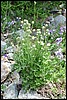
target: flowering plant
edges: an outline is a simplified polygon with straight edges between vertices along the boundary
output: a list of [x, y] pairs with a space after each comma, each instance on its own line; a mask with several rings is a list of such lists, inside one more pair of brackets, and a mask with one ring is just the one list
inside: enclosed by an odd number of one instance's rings
[[[62, 61], [63, 63], [61, 64], [61, 58], [63, 58], [63, 54], [60, 52], [62, 52], [60, 48], [59, 51], [56, 51], [58, 46], [56, 46], [56, 43], [50, 43], [48, 39], [49, 36], [47, 34], [48, 33], [46, 30], [46, 34], [44, 34], [42, 33], [40, 29], [37, 29], [36, 36], [35, 38], [35, 36], [31, 36], [29, 31], [27, 34], [28, 35], [25, 35], [23, 39], [19, 39], [17, 45], [19, 49], [19, 50], [14, 53], [14, 59], [16, 63], [15, 63], [13, 68], [19, 72], [22, 79], [22, 87], [27, 90], [28, 89], [36, 89], [42, 85], [49, 81], [53, 81], [55, 82], [59, 80], [62, 80], [62, 76], [64, 80], [65, 75], [64, 70], [65, 72], [65, 67], [63, 69], [62, 64], [64, 64], [64, 67], [65, 65], [64, 61]], [[52, 57], [51, 58], [51, 53], [54, 48], [55, 51], [53, 52], [57, 55]], [[60, 59], [57, 58], [60, 57]], [[61, 40], [60, 42], [62, 42]], [[27, 30], [26, 31], [27, 33]], [[59, 76], [59, 79], [58, 78]]]

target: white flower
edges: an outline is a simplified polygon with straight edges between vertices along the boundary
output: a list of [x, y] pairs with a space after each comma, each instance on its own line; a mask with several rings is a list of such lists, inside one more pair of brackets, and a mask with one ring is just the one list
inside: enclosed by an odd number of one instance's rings
[[44, 34], [45, 36], [45, 31]]
[[44, 44], [43, 41], [40, 41], [40, 43], [43, 47]]
[[41, 34], [39, 33], [41, 33], [41, 29], [37, 29], [37, 33]]
[[41, 29], [37, 29], [38, 32], [42, 30]]
[[50, 46], [52, 44], [48, 43], [47, 42], [47, 46]]
[[[41, 31], [38, 31], [40, 32], [36, 32], [40, 34], [41, 34]], [[38, 35], [39, 34], [37, 34], [37, 35]]]
[[32, 21], [32, 24], [34, 24], [34, 21]]
[[32, 36], [32, 40], [33, 40], [37, 37]]
[[37, 30], [34, 29], [31, 31], [35, 32]]
[[22, 38], [22, 41], [24, 41], [24, 38]]
[[44, 39], [41, 35], [41, 40], [45, 40]]
[[33, 45], [31, 46], [35, 48], [35, 45]]
[[28, 28], [30, 28], [31, 24], [29, 22], [28, 24]]
[[22, 25], [26, 26], [28, 24], [25, 23]]
[[59, 51], [61, 52], [62, 50], [60, 47]]
[[37, 41], [38, 44], [40, 44], [40, 41]]
[[23, 24], [23, 21], [20, 22]]
[[23, 45], [25, 45], [24, 42]]
[[45, 58], [45, 56], [42, 57]]
[[44, 50], [43, 46], [41, 49], [42, 50]]
[[20, 26], [22, 27], [22, 23]]
[[48, 35], [50, 35], [50, 32], [48, 32]]
[[35, 6], [36, 5], [36, 1], [34, 1]]
[[42, 26], [42, 29], [45, 29], [45, 26]]
[[58, 6], [61, 8], [63, 8], [64, 4], [62, 4]]
[[26, 30], [28, 30], [28, 27], [26, 27]]
[[24, 22], [28, 23], [28, 20], [24, 19]]
[[29, 29], [25, 32], [27, 32], [31, 33], [31, 30]]
[[37, 50], [37, 48], [34, 49]]
[[21, 19], [21, 17], [18, 18]]
[[34, 58], [34, 54], [32, 57]]
[[46, 29], [46, 32], [49, 32], [49, 29]]
[[18, 40], [21, 38], [19, 37], [15, 38]]
[[55, 30], [57, 29], [53, 29], [53, 32], [57, 31]]
[[45, 24], [46, 28], [48, 25], [49, 24]]
[[53, 39], [53, 37], [50, 38]]
[[32, 37], [29, 33], [28, 37]]
[[50, 22], [48, 21], [45, 22], [48, 24], [50, 24]]

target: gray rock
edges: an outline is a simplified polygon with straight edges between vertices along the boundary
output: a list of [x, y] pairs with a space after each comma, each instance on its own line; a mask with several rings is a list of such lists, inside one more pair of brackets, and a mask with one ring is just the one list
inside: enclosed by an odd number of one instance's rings
[[66, 25], [66, 17], [62, 15], [59, 15], [54, 18], [55, 23], [55, 27], [57, 27], [59, 24], [64, 25], [62, 24]]
[[16, 71], [14, 71], [11, 75], [13, 83], [18, 84], [20, 83], [21, 85], [20, 81], [20, 77], [18, 72]]
[[49, 25], [49, 29], [55, 29], [56, 25], [55, 27], [55, 22], [53, 20]]
[[53, 16], [49, 16], [45, 22], [45, 23], [43, 23], [44, 26], [47, 21], [51, 22], [48, 24], [50, 30], [51, 29], [55, 29], [59, 26], [57, 25], [65, 25], [66, 27], [66, 17], [62, 15], [58, 15], [54, 18]]
[[7, 53], [11, 53], [14, 52], [13, 47], [12, 46], [8, 46], [10, 47], [6, 48]]
[[7, 46], [6, 42], [2, 41], [1, 42], [1, 53], [5, 52], [5, 50], [7, 47]]
[[25, 31], [22, 29], [19, 30], [14, 33], [17, 33], [22, 39], [25, 34]]
[[5, 80], [4, 85], [9, 86], [11, 83], [16, 84], [21, 84], [20, 78], [19, 74], [15, 71], [14, 72], [13, 71], [7, 80]]
[[9, 85], [4, 92], [4, 96], [3, 99], [17, 99], [18, 92], [16, 88], [16, 84], [13, 83]]
[[37, 92], [36, 91], [32, 91], [25, 93], [25, 91], [24, 90], [20, 90], [18, 97], [18, 99], [45, 99], [45, 97], [40, 96], [42, 95], [37, 94]]
[[11, 71], [11, 64], [7, 62], [1, 61], [1, 82], [3, 82], [7, 77]]
[[7, 54], [8, 58], [9, 59], [13, 59], [13, 53], [9, 53]]

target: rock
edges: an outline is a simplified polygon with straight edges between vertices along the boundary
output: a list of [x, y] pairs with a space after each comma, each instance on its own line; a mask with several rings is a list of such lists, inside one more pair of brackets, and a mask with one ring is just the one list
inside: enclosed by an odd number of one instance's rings
[[7, 62], [1, 61], [1, 81], [2, 83], [5, 79], [6, 80], [7, 77], [11, 71], [11, 67], [10, 69], [11, 65], [11, 64]]
[[37, 93], [36, 91], [32, 91], [32, 89], [30, 92], [26, 92], [26, 94], [24, 90], [20, 90], [18, 97], [18, 99], [45, 99], [45, 98], [38, 94]]
[[6, 54], [5, 53], [2, 57], [1, 55], [1, 61], [5, 61], [8, 62], [8, 59]]
[[13, 83], [18, 84], [20, 83], [20, 77], [18, 72], [16, 71], [14, 71], [11, 75], [12, 81]]
[[6, 48], [7, 53], [11, 53], [14, 52], [13, 47], [12, 46], [8, 46], [10, 47]]
[[25, 34], [25, 31], [21, 29], [15, 32], [16, 33], [21, 37], [21, 40]]
[[66, 17], [62, 15], [60, 15], [56, 16], [53, 20], [48, 20], [50, 21], [49, 28], [52, 29], [56, 29], [59, 25], [63, 26], [61, 25], [66, 25]]
[[4, 92], [4, 96], [3, 99], [17, 99], [18, 92], [16, 88], [16, 84], [13, 83], [9, 85]]
[[50, 29], [55, 29], [56, 25], [55, 27], [55, 22], [53, 20], [51, 23], [50, 21], [49, 28]]
[[54, 7], [50, 12], [50, 13], [54, 14], [58, 12], [60, 11], [56, 8], [58, 7]]
[[13, 53], [9, 53], [7, 54], [8, 58], [9, 59], [13, 59]]
[[1, 53], [4, 53], [6, 48], [7, 48], [7, 46], [6, 42], [2, 41], [1, 42]]
[[55, 24], [56, 29], [57, 27], [57, 26], [61, 24], [62, 25], [66, 25], [66, 17], [62, 15], [59, 15], [54, 18]]
[[12, 83], [17, 85], [17, 89], [18, 91], [20, 87], [22, 84], [22, 80], [21, 82], [20, 77], [18, 72], [14, 71], [15, 72], [12, 72], [9, 76], [7, 80], [5, 80], [4, 85], [8, 86], [7, 87]]

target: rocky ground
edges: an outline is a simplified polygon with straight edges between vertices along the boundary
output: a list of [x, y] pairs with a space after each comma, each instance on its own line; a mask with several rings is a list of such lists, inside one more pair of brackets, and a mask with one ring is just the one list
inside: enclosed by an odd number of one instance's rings
[[[15, 62], [13, 59], [13, 54], [16, 49], [17, 48], [13, 45], [12, 47], [12, 45], [8, 45], [8, 43], [10, 40], [10, 38], [9, 38], [13, 33], [12, 34], [10, 33], [8, 34], [4, 34], [6, 35], [0, 34], [2, 35], [1, 38], [1, 83], [2, 87], [1, 92], [1, 99], [41, 99], [45, 98], [36, 92], [38, 91], [29, 91], [25, 93], [25, 91], [21, 88], [22, 84], [22, 82], [20, 78], [19, 73], [15, 71], [13, 73], [12, 70], [13, 65]], [[19, 33], [20, 31], [20, 34], [24, 32], [21, 32], [24, 30], [20, 30], [16, 32]]]
[[[14, 33], [10, 34], [12, 33], [8, 33], [4, 35], [2, 33], [1, 36], [2, 34], [1, 39], [1, 54], [2, 52], [1, 59], [1, 85], [4, 86], [5, 86], [5, 88], [1, 90], [1, 99], [55, 99], [53, 98], [57, 99], [56, 98], [60, 99], [61, 98], [66, 99], [66, 83], [64, 82], [61, 83], [61, 81], [58, 85], [58, 83], [51, 83], [45, 84], [47, 85], [42, 87], [36, 91], [31, 91], [33, 90], [25, 92], [21, 87], [22, 87], [22, 82], [20, 78], [19, 73], [15, 72], [17, 71], [12, 72], [12, 69], [13, 65], [15, 62], [13, 59], [13, 54], [16, 49], [17, 48], [13, 45], [8, 45], [8, 44], [10, 40], [10, 39], [9, 37]], [[24, 33], [23, 32], [21, 31], [20, 30], [20, 34]], [[19, 31], [17, 32], [18, 34], [19, 32]], [[62, 87], [63, 85], [64, 89]]]

